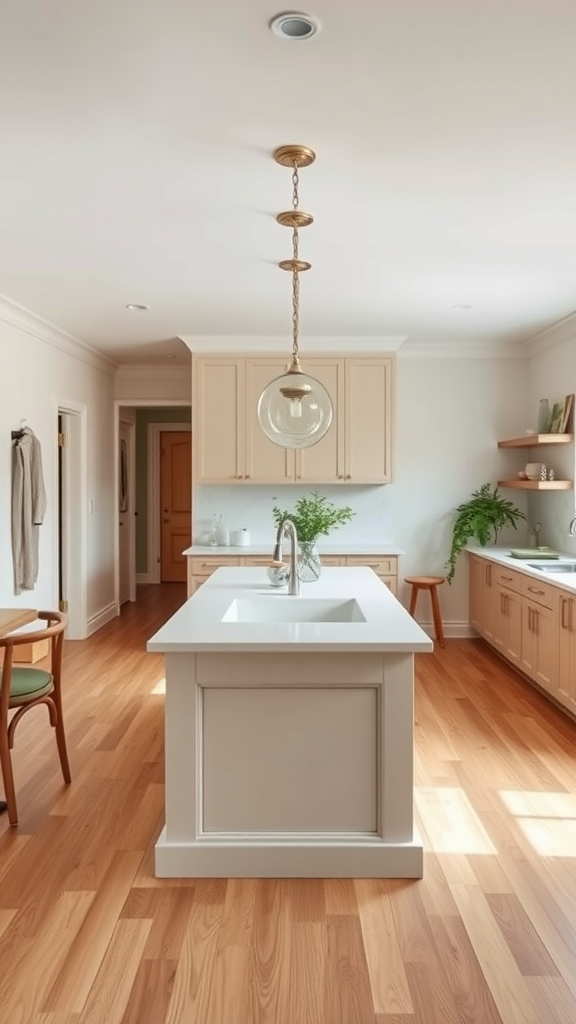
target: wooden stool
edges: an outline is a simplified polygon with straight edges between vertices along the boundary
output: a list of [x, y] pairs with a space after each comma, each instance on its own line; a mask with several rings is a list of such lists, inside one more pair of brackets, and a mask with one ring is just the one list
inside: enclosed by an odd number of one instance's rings
[[412, 586], [409, 613], [414, 617], [418, 595], [420, 590], [428, 590], [430, 594], [434, 626], [438, 642], [441, 647], [445, 647], [444, 642], [443, 628], [437, 591], [437, 587], [441, 584], [445, 582], [445, 578], [436, 576], [414, 576], [405, 578], [405, 582]]

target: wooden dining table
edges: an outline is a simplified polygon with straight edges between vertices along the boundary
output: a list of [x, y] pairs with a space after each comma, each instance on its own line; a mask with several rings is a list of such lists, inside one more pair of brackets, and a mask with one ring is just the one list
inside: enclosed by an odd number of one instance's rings
[[[35, 620], [37, 616], [37, 612], [35, 609], [11, 607], [13, 608], [0, 608], [0, 637], [3, 637], [24, 625]], [[0, 813], [4, 812], [7, 808], [6, 802], [0, 799]]]
[[36, 609], [22, 608], [0, 608], [0, 637], [3, 637], [24, 625], [36, 619], [37, 613]]

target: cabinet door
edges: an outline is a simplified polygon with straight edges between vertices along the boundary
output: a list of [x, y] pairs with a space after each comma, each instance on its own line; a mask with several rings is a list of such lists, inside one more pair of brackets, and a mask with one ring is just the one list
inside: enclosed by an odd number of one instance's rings
[[497, 586], [496, 590], [497, 598], [494, 625], [494, 644], [508, 660], [514, 664], [519, 664], [521, 655], [522, 621], [522, 598], [514, 592]]
[[347, 359], [345, 364], [345, 480], [355, 483], [386, 483], [392, 481], [392, 388], [393, 360], [388, 357], [359, 357]]
[[570, 710], [576, 714], [576, 599], [571, 597], [566, 593], [560, 592], [558, 596], [557, 612], [558, 644], [557, 652], [558, 656], [556, 697]]
[[283, 357], [255, 357], [246, 359], [245, 365], [246, 389], [245, 419], [246, 429], [245, 460], [244, 465], [244, 480], [251, 483], [284, 483], [293, 481], [295, 474], [295, 452], [279, 446], [270, 441], [261, 428], [258, 419], [257, 411], [259, 398], [265, 387], [276, 377], [280, 376], [286, 372], [287, 364]]
[[470, 618], [470, 624], [479, 634], [483, 635], [484, 630], [483, 611], [484, 584], [486, 561], [471, 554], [470, 559], [470, 592], [469, 596]]
[[490, 643], [495, 644], [495, 625], [501, 613], [500, 589], [495, 585], [494, 574], [495, 564], [484, 559], [476, 560], [483, 563], [481, 572], [477, 570], [479, 578], [478, 587], [481, 579], [481, 595], [477, 598], [480, 608], [478, 612], [480, 625], [479, 633]]
[[557, 625], [556, 612], [546, 607], [535, 605], [532, 620], [532, 628], [536, 635], [536, 668], [535, 681], [553, 696], [557, 696]]
[[321, 382], [330, 394], [333, 406], [333, 416], [332, 423], [326, 435], [317, 444], [296, 452], [296, 480], [313, 484], [345, 482], [344, 451], [344, 359], [318, 358], [305, 358], [303, 370]]
[[556, 612], [551, 609], [524, 599], [522, 614], [522, 649], [520, 665], [522, 670], [553, 696], [557, 696], [557, 661], [556, 652], [557, 630]]
[[196, 481], [202, 483], [234, 483], [244, 480], [244, 359], [232, 357], [199, 357], [193, 360], [193, 388], [194, 392], [193, 415], [193, 470]]

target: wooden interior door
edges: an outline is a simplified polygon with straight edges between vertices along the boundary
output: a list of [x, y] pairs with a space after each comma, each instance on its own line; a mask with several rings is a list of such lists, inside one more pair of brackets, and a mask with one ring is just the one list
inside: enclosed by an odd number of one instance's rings
[[191, 433], [187, 431], [162, 431], [160, 435], [161, 457], [161, 582], [186, 582], [186, 559], [182, 552], [191, 545]]

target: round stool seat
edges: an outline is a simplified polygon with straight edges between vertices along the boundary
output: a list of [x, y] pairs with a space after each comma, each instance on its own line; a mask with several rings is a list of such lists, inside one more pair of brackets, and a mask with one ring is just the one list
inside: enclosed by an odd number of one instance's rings
[[433, 576], [413, 576], [404, 578], [406, 583], [420, 587], [429, 587], [439, 585], [445, 582], [445, 577]]
[[418, 595], [421, 590], [427, 590], [430, 594], [434, 626], [437, 639], [441, 647], [444, 647], [444, 641], [443, 628], [437, 591], [437, 587], [445, 582], [445, 577], [421, 575], [423, 576], [415, 576], [405, 577], [405, 582], [411, 586], [411, 594], [409, 611], [411, 616], [415, 613]]

